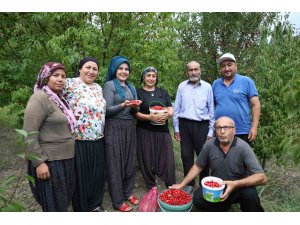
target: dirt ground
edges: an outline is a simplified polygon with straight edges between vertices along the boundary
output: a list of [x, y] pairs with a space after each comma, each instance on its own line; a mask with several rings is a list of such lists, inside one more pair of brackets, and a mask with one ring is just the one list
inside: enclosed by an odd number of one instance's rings
[[[11, 175], [15, 175], [20, 173], [25, 174], [26, 170], [26, 165], [22, 162], [18, 160], [17, 154], [21, 152], [22, 148], [16, 141], [16, 131], [12, 130], [6, 128], [0, 127], [0, 147], [2, 156], [0, 162], [0, 182], [6, 177]], [[18, 200], [25, 206], [25, 211], [30, 212], [41, 211], [39, 204], [35, 201], [33, 197], [27, 180], [22, 178], [18, 187], [14, 187], [10, 189], [12, 193], [14, 188], [16, 191], [16, 196]], [[137, 163], [136, 182], [134, 187], [133, 194], [140, 199], [147, 193], [147, 189], [144, 183], [144, 181]], [[117, 211], [113, 209], [111, 199], [108, 191], [107, 182], [105, 186], [105, 191], [104, 198], [102, 206], [109, 212]], [[158, 188], [160, 192], [165, 188], [163, 182], [158, 178]], [[176, 176], [178, 181], [183, 178], [183, 173], [179, 171], [176, 174]], [[133, 211], [138, 211], [138, 206], [133, 206]], [[69, 210], [72, 211], [72, 208]]]
[[[286, 167], [281, 167], [276, 165], [272, 162], [269, 162], [266, 167], [267, 171], [268, 182], [267, 185], [259, 187], [259, 190], [262, 203], [266, 211], [299, 211], [300, 209], [298, 198], [300, 201], [300, 167], [291, 165]], [[1, 154], [0, 161], [0, 185], [5, 178], [11, 175], [16, 175], [20, 174], [20, 182], [16, 185], [9, 187], [8, 194], [15, 194], [16, 199], [25, 207], [24, 211], [29, 212], [34, 212], [41, 211], [40, 207], [33, 197], [27, 180], [21, 175], [24, 175], [26, 171], [26, 164], [19, 159], [16, 155], [22, 152], [22, 146], [17, 142], [15, 130], [4, 128], [0, 126], [0, 150]], [[146, 194], [147, 190], [137, 163], [136, 181], [133, 193], [135, 195], [140, 199]], [[106, 182], [104, 199], [102, 206], [109, 212], [114, 212]], [[176, 172], [176, 178], [177, 182], [181, 181], [183, 177], [181, 162], [176, 162], [176, 166], [178, 169]], [[165, 189], [164, 184], [159, 178], [158, 181], [158, 185], [159, 193]], [[178, 151], [180, 151], [176, 149], [175, 155], [180, 158]], [[138, 206], [134, 206], [134, 211], [138, 212]], [[233, 211], [239, 211], [238, 208], [233, 207]], [[281, 204], [284, 200], [285, 204]], [[293, 208], [289, 206], [293, 204]], [[72, 211], [71, 206], [69, 211]]]

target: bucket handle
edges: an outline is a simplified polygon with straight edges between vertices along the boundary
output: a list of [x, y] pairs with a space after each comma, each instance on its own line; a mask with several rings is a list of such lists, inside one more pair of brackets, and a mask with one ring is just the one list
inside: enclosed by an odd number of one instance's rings
[[160, 101], [152, 101], [151, 103], [150, 101], [149, 108], [150, 109], [152, 105], [152, 103], [157, 102], [155, 103], [160, 103], [162, 105], [166, 108], [168, 108], [164, 105], [166, 104], [164, 104]]

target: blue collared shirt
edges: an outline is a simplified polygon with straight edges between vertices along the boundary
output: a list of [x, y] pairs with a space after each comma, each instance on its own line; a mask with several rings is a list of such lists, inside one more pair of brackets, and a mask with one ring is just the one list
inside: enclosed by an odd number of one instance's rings
[[254, 81], [250, 78], [242, 75], [236, 74], [231, 84], [227, 87], [224, 82], [224, 78], [222, 77], [214, 81], [212, 86], [214, 95], [215, 105], [216, 105], [215, 118], [217, 119], [222, 116], [227, 116], [233, 119], [235, 123], [236, 129], [236, 134], [248, 134], [251, 128], [251, 120], [250, 107], [251, 109], [250, 99], [255, 96], [258, 96], [258, 92], [255, 85]]
[[180, 83], [178, 87], [174, 108], [173, 123], [174, 129], [174, 133], [179, 132], [179, 118], [183, 118], [196, 121], [209, 120], [209, 129], [208, 136], [212, 137], [214, 130], [214, 106], [213, 93], [211, 85], [205, 81], [201, 80], [199, 84], [195, 85], [186, 80]]

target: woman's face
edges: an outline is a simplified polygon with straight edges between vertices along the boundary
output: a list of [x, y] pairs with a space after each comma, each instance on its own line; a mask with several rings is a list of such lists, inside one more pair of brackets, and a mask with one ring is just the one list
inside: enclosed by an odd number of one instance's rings
[[129, 68], [127, 63], [122, 63], [118, 68], [116, 72], [116, 78], [122, 83], [124, 83], [128, 77], [129, 75]]
[[62, 91], [66, 83], [66, 74], [64, 70], [62, 69], [58, 69], [53, 72], [52, 73], [48, 80], [47, 85], [51, 90], [57, 94]]
[[97, 78], [98, 72], [98, 67], [96, 63], [91, 61], [89, 61], [85, 63], [79, 71], [80, 72], [80, 76], [79, 76], [81, 80], [87, 84], [92, 84], [95, 80]]
[[145, 86], [149, 88], [154, 87], [156, 85], [157, 79], [157, 75], [156, 73], [151, 71], [152, 72], [147, 72], [149, 73], [145, 74], [144, 79], [144, 86]]

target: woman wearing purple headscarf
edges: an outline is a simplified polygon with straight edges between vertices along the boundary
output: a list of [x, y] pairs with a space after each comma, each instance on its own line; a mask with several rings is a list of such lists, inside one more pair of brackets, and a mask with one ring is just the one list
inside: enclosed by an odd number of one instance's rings
[[34, 94], [30, 97], [25, 110], [23, 129], [28, 132], [33, 132], [28, 138], [31, 142], [29, 146], [29, 152], [34, 155], [36, 159], [29, 160], [28, 165], [28, 174], [32, 176], [35, 180], [35, 184], [30, 183], [31, 190], [36, 200], [41, 206], [43, 211], [60, 212], [66, 212], [71, 201], [74, 192], [75, 180], [74, 155], [74, 138], [72, 134], [74, 131], [75, 118], [66, 101], [62, 96], [62, 91], [66, 82], [66, 70], [64, 65], [56, 62], [49, 62], [43, 66], [38, 75], [37, 81], [34, 90]]

